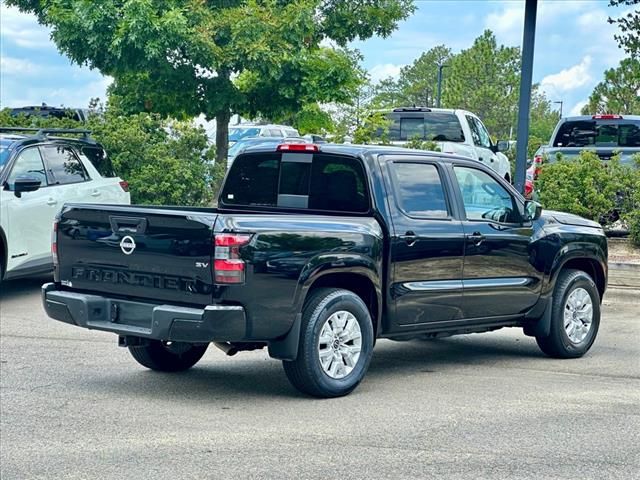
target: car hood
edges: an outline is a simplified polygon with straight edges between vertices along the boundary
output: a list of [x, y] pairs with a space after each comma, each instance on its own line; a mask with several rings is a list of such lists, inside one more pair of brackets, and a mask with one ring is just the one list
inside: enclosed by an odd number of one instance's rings
[[567, 225], [581, 226], [595, 228], [602, 228], [600, 224], [594, 221], [586, 219], [577, 215], [572, 214], [563, 212], [548, 210], [543, 210], [542, 218], [548, 223], [553, 223], [555, 222]]

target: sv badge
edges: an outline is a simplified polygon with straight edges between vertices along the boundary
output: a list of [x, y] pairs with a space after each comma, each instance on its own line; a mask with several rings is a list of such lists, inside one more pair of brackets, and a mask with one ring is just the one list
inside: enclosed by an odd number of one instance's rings
[[207, 262], [195, 262], [195, 267], [198, 268], [207, 268], [209, 267], [209, 263]]

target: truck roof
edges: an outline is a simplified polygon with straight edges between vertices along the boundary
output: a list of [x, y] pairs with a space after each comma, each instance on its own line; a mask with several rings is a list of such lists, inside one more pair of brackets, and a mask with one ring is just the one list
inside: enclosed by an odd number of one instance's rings
[[564, 117], [560, 120], [564, 122], [569, 121], [582, 121], [599, 120], [597, 119], [604, 120], [627, 120], [640, 121], [640, 115], [623, 115], [613, 114], [611, 115], [617, 118], [597, 118], [597, 115], [585, 115]]
[[[372, 154], [405, 155], [408, 154], [426, 156], [433, 156], [439, 159], [450, 160], [458, 160], [470, 162], [478, 165], [479, 162], [460, 155], [399, 147], [390, 145], [370, 145], [348, 144], [336, 144], [327, 143], [323, 144], [312, 144], [318, 148], [319, 152], [324, 153], [343, 155], [347, 155], [357, 157], [366, 157]], [[249, 146], [240, 154], [257, 153], [271, 153], [275, 152], [280, 144], [273, 142], [271, 143], [263, 143], [253, 146]]]

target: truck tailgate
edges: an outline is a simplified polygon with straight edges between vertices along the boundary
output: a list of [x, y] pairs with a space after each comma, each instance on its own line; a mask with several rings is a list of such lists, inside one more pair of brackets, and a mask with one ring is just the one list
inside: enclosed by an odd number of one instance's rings
[[64, 206], [57, 227], [57, 250], [59, 262], [56, 273], [56, 280], [75, 289], [149, 300], [162, 303], [182, 303], [205, 305], [211, 303], [213, 288], [212, 261], [213, 225], [217, 216], [215, 211], [190, 209], [186, 211], [169, 207], [121, 207], [113, 205], [93, 205], [76, 204]]

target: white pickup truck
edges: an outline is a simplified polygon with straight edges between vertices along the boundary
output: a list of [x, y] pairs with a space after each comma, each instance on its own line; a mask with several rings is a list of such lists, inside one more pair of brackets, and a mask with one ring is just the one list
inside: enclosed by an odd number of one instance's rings
[[442, 152], [456, 154], [477, 160], [487, 165], [508, 181], [511, 181], [510, 161], [502, 152], [509, 150], [509, 143], [505, 141], [500, 141], [494, 144], [486, 128], [480, 119], [473, 113], [458, 109], [444, 109], [424, 107], [401, 107], [385, 113], [391, 122], [389, 130], [389, 139], [392, 144], [403, 146], [410, 140], [417, 138], [426, 141], [433, 141]]

